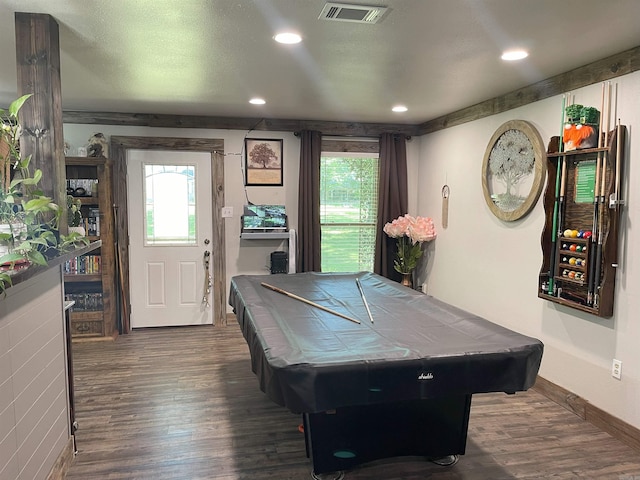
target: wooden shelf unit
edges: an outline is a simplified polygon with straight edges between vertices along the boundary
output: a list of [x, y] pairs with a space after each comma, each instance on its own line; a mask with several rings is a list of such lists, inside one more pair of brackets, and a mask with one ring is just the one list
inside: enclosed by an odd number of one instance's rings
[[[77, 273], [65, 274], [65, 295], [70, 295], [70, 300], [77, 300], [74, 308], [70, 313], [71, 332], [74, 339], [85, 338], [103, 339], [109, 337], [114, 338], [118, 333], [117, 318], [115, 248], [115, 231], [113, 210], [112, 167], [110, 160], [103, 158], [79, 157], [66, 157], [66, 179], [97, 179], [97, 192], [93, 191], [91, 196], [78, 196], [82, 203], [81, 209], [83, 218], [88, 218], [89, 209], [98, 209], [100, 235], [87, 235], [89, 241], [101, 240], [101, 248], [91, 254], [100, 256], [100, 269], [99, 273], [81, 274]], [[96, 301], [88, 308], [83, 309], [82, 302], [77, 301], [78, 296], [87, 295], [89, 299], [95, 294], [94, 299], [101, 298], [101, 302]]]
[[[549, 143], [547, 155], [547, 186], [544, 196], [545, 224], [541, 239], [543, 261], [539, 276], [538, 297], [562, 305], [601, 317], [611, 317], [613, 313], [616, 270], [618, 258], [618, 235], [621, 204], [620, 189], [622, 182], [622, 166], [625, 154], [626, 127], [621, 125], [607, 134], [608, 144], [603, 147], [559, 152], [560, 137], [552, 137]], [[605, 166], [604, 203], [602, 207], [591, 202], [575, 202], [578, 174], [577, 167], [583, 162], [597, 162], [599, 157]], [[564, 215], [558, 218], [555, 232], [553, 220], [556, 202], [558, 171], [566, 161]], [[587, 239], [562, 236], [566, 229], [595, 232], [593, 236]], [[601, 218], [602, 245], [598, 247], [600, 233], [593, 229], [595, 208]], [[601, 251], [600, 271], [590, 298], [589, 282], [598, 273], [597, 260], [599, 247]], [[585, 261], [578, 266], [562, 261], [566, 258]], [[567, 276], [570, 271], [583, 274], [579, 280]], [[577, 252], [567, 249], [572, 244], [582, 246], [581, 252]], [[551, 279], [553, 283], [552, 293], [548, 290]]]

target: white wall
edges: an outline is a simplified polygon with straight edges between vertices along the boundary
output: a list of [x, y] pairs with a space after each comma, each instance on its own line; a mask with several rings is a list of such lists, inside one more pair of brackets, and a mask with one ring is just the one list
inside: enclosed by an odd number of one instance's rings
[[[603, 319], [537, 298], [538, 278], [542, 263], [541, 236], [544, 224], [542, 196], [531, 213], [521, 220], [509, 223], [498, 220], [487, 207], [482, 193], [481, 172], [484, 152], [493, 133], [503, 122], [516, 119], [529, 121], [536, 126], [545, 144], [560, 131], [561, 95], [503, 113], [421, 137], [418, 198], [418, 214], [434, 217], [438, 231], [429, 260], [427, 282], [428, 293], [519, 332], [539, 338], [546, 345], [540, 375], [575, 393], [600, 408], [640, 429], [640, 323], [637, 316], [640, 309], [640, 255], [634, 253], [634, 226], [640, 224], [640, 210], [633, 197], [633, 187], [638, 185], [640, 173], [634, 166], [640, 155], [640, 146], [635, 137], [640, 123], [640, 72], [615, 79], [618, 86], [617, 115], [628, 130], [623, 196], [628, 202], [622, 213], [619, 267], [616, 279], [615, 309], [613, 318]], [[576, 103], [599, 107], [602, 87], [598, 84], [574, 91]], [[444, 230], [441, 225], [441, 189], [445, 182], [450, 186], [449, 227]], [[622, 360], [622, 380], [611, 377], [612, 358]]]

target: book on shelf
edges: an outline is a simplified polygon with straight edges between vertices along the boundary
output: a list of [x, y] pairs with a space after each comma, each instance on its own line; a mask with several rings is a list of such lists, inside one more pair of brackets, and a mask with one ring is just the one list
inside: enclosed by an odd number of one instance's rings
[[97, 274], [101, 272], [101, 255], [85, 255], [73, 258], [65, 262], [64, 269], [64, 274], [76, 274], [80, 275], [89, 274]]

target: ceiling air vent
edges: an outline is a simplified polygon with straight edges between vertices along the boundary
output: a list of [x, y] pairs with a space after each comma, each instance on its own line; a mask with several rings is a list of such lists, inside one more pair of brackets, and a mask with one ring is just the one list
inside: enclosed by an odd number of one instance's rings
[[317, 18], [322, 19], [336, 21], [342, 21], [362, 23], [373, 24], [377, 23], [382, 17], [387, 10], [387, 7], [383, 7], [362, 5], [345, 4], [341, 3], [326, 3], [322, 10], [321, 15]]

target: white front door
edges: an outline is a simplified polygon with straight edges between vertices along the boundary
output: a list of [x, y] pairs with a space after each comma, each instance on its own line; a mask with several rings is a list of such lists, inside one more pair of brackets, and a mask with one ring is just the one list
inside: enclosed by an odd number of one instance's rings
[[129, 150], [127, 157], [128, 183], [128, 199], [130, 246], [129, 268], [131, 299], [131, 328], [165, 326], [212, 324], [213, 317], [208, 288], [211, 278], [205, 274], [208, 257], [206, 252], [211, 252], [212, 224], [211, 153], [204, 152]]

